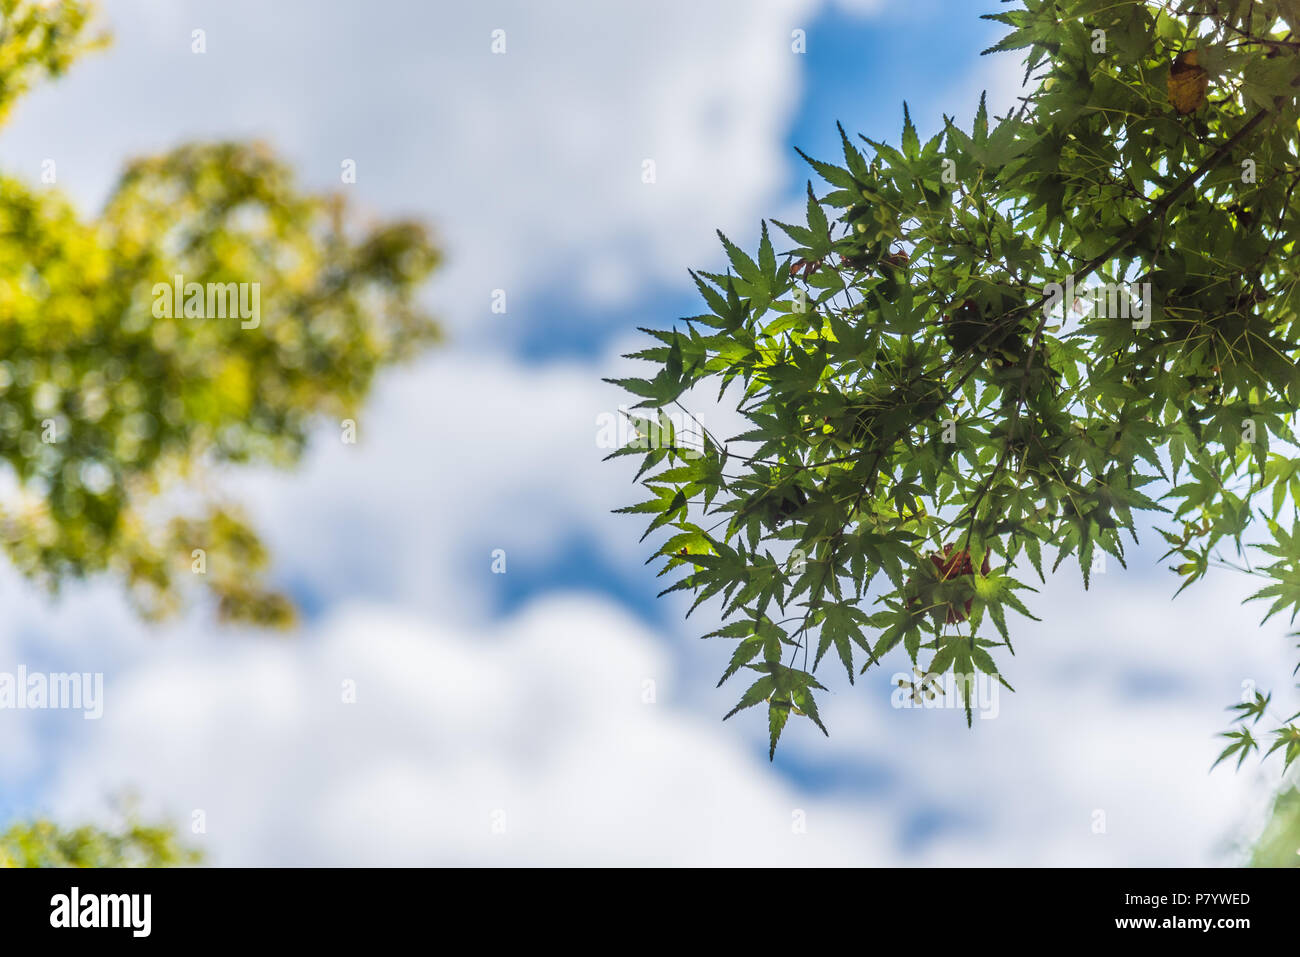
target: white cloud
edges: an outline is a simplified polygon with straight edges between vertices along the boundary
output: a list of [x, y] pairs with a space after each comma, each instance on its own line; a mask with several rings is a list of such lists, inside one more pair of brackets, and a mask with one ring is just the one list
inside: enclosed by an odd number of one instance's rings
[[[721, 725], [718, 695], [703, 708], [685, 686], [694, 681], [662, 639], [602, 599], [554, 594], [505, 622], [473, 628], [431, 623], [390, 607], [345, 603], [295, 640], [177, 633], [164, 641], [114, 630], [121, 618], [88, 608], [51, 619], [108, 622], [108, 629], [61, 645], [54, 654], [79, 663], [99, 653], [110, 662], [105, 717], [97, 723], [58, 715], [74, 726], [58, 738], [44, 804], [71, 821], [96, 812], [104, 796], [130, 787], [186, 824], [195, 808], [206, 813], [207, 833], [196, 838], [222, 864], [644, 863], [653, 864], [1044, 864], [1153, 865], [1221, 863], [1269, 787], [1269, 775], [1222, 770], [1207, 776], [1207, 736], [1221, 724], [1215, 711], [1246, 666], [1269, 664], [1218, 638], [1223, 598], [1211, 594], [1170, 616], [1152, 616], [1149, 598], [1127, 593], [1087, 624], [1080, 607], [1055, 607], [1052, 634], [1022, 634], [1014, 672], [1022, 692], [1002, 698], [1000, 717], [967, 730], [957, 713], [893, 711], [880, 679], [841, 689], [825, 703], [831, 740], [793, 725], [778, 759], [826, 769], [875, 768], [875, 786], [820, 792], [769, 772], [761, 746], [765, 722], [757, 710]], [[1171, 673], [1190, 688], [1137, 701], [1116, 684], [1135, 669], [1168, 661], [1175, 650], [1186, 655]], [[0, 712], [4, 727], [32, 730], [35, 715]], [[343, 681], [355, 682], [356, 704], [342, 703]], [[1213, 629], [1183, 634], [1188, 623], [1208, 620]], [[1105, 813], [1105, 834], [1092, 832], [1097, 810]], [[647, 681], [654, 681], [655, 704], [643, 701]], [[923, 833], [930, 814], [942, 829]], [[791, 828], [800, 811], [807, 833]]]
[[[194, 808], [206, 813], [207, 833], [198, 837], [222, 864], [325, 863], [804, 863], [874, 856], [871, 826], [830, 802], [809, 799], [767, 771], [730, 731], [672, 703], [672, 662], [659, 642], [625, 614], [590, 599], [557, 596], [498, 628], [459, 634], [374, 607], [343, 608], [314, 633], [290, 644], [241, 639], [163, 646], [113, 683], [113, 705], [82, 746], [63, 755], [51, 805], [70, 820], [97, 810], [99, 795], [130, 786], [187, 821]], [[812, 822], [805, 836], [792, 832], [794, 810], [802, 809]], [[357, 703], [341, 703], [343, 680], [356, 681]], [[656, 680], [657, 703], [643, 703], [645, 680]]]
[[598, 447], [598, 416], [615, 412], [625, 396], [616, 388], [600, 381], [600, 368], [572, 362], [533, 367], [503, 358], [446, 351], [388, 377], [357, 423], [358, 444], [344, 445], [337, 429], [323, 428], [305, 466], [294, 473], [232, 474], [232, 485], [270, 541], [287, 577], [329, 587], [326, 600], [363, 595], [417, 607], [444, 620], [475, 621], [485, 612], [490, 596], [492, 549], [505, 549], [508, 569], [531, 577], [566, 544], [585, 537], [628, 568], [639, 568], [645, 556], [636, 519], [609, 514], [635, 495], [632, 465], [602, 462], [611, 449]]
[[[786, 179], [792, 158], [781, 142], [800, 93], [800, 58], [790, 50], [790, 29], [811, 19], [814, 0], [738, 0], [705, 4], [676, 0], [651, 6], [578, 1], [558, 7], [519, 2], [448, 5], [409, 3], [366, 8], [288, 0], [270, 6], [251, 0], [222, 3], [116, 0], [105, 7], [116, 46], [82, 61], [63, 79], [26, 97], [4, 132], [8, 170], [36, 180], [45, 157], [58, 161], [59, 187], [96, 209], [127, 155], [161, 150], [184, 138], [266, 137], [281, 149], [314, 187], [340, 188], [340, 161], [356, 159], [359, 182], [349, 189], [373, 212], [414, 213], [433, 222], [452, 245], [447, 266], [434, 285], [434, 297], [448, 320], [470, 335], [490, 330], [489, 293], [499, 287], [510, 292], [511, 314], [536, 314], [529, 297], [543, 287], [604, 308], [623, 302], [658, 281], [682, 282], [685, 263], [718, 258], [714, 228], [749, 230]], [[191, 29], [206, 30], [207, 53], [191, 53]], [[494, 29], [506, 30], [506, 54], [490, 52]], [[655, 163], [656, 183], [642, 183], [643, 161]]]

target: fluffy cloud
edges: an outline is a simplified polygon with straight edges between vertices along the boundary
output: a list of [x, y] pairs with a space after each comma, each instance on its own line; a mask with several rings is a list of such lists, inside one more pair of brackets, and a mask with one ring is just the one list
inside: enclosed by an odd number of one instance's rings
[[532, 366], [502, 358], [445, 351], [388, 378], [357, 423], [358, 444], [343, 444], [337, 430], [323, 429], [305, 467], [291, 474], [232, 475], [232, 486], [266, 532], [286, 579], [328, 589], [320, 596], [331, 604], [349, 596], [375, 598], [420, 608], [445, 620], [476, 621], [487, 611], [492, 550], [503, 549], [511, 572], [526, 576], [541, 569], [566, 543], [584, 539], [627, 569], [639, 568], [644, 557], [635, 520], [609, 514], [635, 494], [628, 464], [601, 462], [611, 449], [598, 446], [601, 417], [615, 414], [623, 398], [618, 389], [600, 382], [598, 370], [576, 362]]
[[[1023, 634], [1015, 672], [1021, 694], [1001, 698], [998, 717], [968, 731], [956, 712], [893, 710], [883, 675], [828, 699], [829, 742], [801, 728], [789, 735], [779, 764], [804, 768], [795, 778], [770, 773], [761, 744], [763, 717], [754, 711], [726, 725], [690, 701], [689, 678], [663, 640], [604, 599], [552, 594], [511, 619], [471, 629], [434, 623], [388, 606], [345, 602], [296, 639], [178, 633], [159, 643], [87, 599], [47, 619], [57, 631], [100, 620], [101, 630], [44, 649], [48, 667], [107, 667], [107, 701], [103, 720], [89, 723], [72, 713], [0, 713], [3, 727], [37, 733], [37, 721], [60, 722], [42, 802], [68, 820], [98, 813], [103, 797], [131, 788], [183, 822], [202, 809], [208, 830], [196, 838], [223, 864], [647, 863], [652, 864], [1193, 864], [1225, 862], [1270, 784], [1251, 771], [1206, 773], [1208, 735], [1219, 726], [1214, 710], [1247, 670], [1277, 662], [1267, 648], [1247, 649], [1186, 628], [1192, 622], [1227, 627], [1221, 596], [1211, 595], [1164, 616], [1135, 588], [1118, 588], [1100, 611], [1056, 605], [1054, 634]], [[1149, 682], [1147, 695], [1133, 695], [1133, 681]], [[356, 702], [344, 703], [345, 681]]]
[[[338, 609], [319, 629], [290, 644], [244, 639], [163, 645], [111, 681], [112, 702], [105, 716], [60, 757], [49, 805], [71, 819], [97, 810], [100, 796], [130, 787], [187, 820], [195, 808], [204, 811], [208, 832], [198, 837], [220, 863], [438, 864], [443, 863], [796, 863], [844, 859], [846, 839], [861, 858], [874, 855], [866, 823], [775, 778], [727, 731], [671, 703], [672, 663], [659, 641], [626, 615], [597, 600], [557, 596], [500, 626], [467, 635], [412, 619], [390, 609], [356, 606]], [[791, 827], [799, 810], [813, 822], [805, 835]], [[342, 702], [344, 681], [355, 683], [356, 703]], [[647, 681], [656, 681], [654, 703], [645, 702]]]
[[[125, 155], [157, 151], [187, 137], [264, 137], [276, 145], [318, 187], [339, 188], [341, 160], [357, 160], [357, 194], [374, 211], [418, 214], [455, 242], [434, 293], [446, 319], [470, 336], [494, 320], [488, 309], [492, 289], [507, 289], [511, 315], [539, 315], [529, 298], [543, 288], [572, 301], [611, 306], [664, 279], [681, 282], [684, 264], [718, 256], [712, 227], [752, 229], [763, 202], [784, 187], [791, 158], [781, 142], [800, 92], [800, 59], [790, 48], [791, 29], [807, 25], [818, 7], [812, 0], [700, 3], [679, 0], [651, 5], [570, 2], [558, 7], [531, 3], [334, 5], [288, 0], [270, 6], [251, 0], [218, 4], [116, 0], [105, 5], [116, 48], [84, 60], [66, 78], [27, 97], [5, 133], [8, 169], [37, 178], [44, 157], [58, 161], [59, 183], [90, 209], [101, 203]], [[206, 53], [191, 53], [191, 32], [205, 30]], [[492, 33], [505, 30], [506, 54], [492, 54]], [[653, 160], [655, 183], [643, 183], [644, 161]]]

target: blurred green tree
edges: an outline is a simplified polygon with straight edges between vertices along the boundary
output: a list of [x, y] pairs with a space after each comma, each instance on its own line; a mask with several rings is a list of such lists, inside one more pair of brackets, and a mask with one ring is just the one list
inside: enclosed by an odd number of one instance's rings
[[[118, 576], [143, 614], [160, 617], [179, 608], [196, 582], [209, 591], [221, 619], [284, 626], [294, 619], [289, 601], [262, 581], [268, 558], [257, 536], [213, 484], [226, 463], [292, 464], [301, 456], [311, 425], [333, 420], [338, 428], [355, 415], [379, 368], [410, 356], [437, 338], [436, 326], [416, 301], [416, 292], [439, 258], [423, 226], [405, 221], [358, 228], [338, 195], [309, 195], [296, 188], [291, 171], [262, 144], [191, 144], [129, 164], [98, 219], [84, 220], [55, 189], [0, 175], [0, 457], [11, 466], [0, 511], [0, 545], [24, 574], [48, 587], [101, 572]], [[89, 30], [91, 11], [83, 1], [0, 0], [0, 123], [18, 96], [39, 80], [60, 75], [79, 54], [105, 42]]]
[[0, 835], [0, 867], [162, 867], [194, 865], [202, 862], [202, 852], [180, 844], [174, 829], [168, 825], [146, 825], [129, 812], [117, 826], [103, 828], [87, 825], [65, 830], [48, 819], [13, 824]]
[[1249, 864], [1254, 867], [1300, 867], [1300, 788], [1290, 787], [1281, 791], [1275, 801], [1269, 822], [1254, 846]]

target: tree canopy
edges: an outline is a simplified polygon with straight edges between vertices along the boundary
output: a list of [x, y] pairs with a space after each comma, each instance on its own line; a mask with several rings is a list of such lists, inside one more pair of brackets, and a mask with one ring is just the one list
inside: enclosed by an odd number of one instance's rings
[[[277, 625], [292, 620], [291, 603], [260, 580], [269, 560], [256, 534], [219, 490], [218, 472], [231, 462], [288, 466], [300, 457], [313, 426], [354, 417], [379, 368], [410, 356], [437, 336], [415, 293], [439, 258], [423, 226], [405, 220], [361, 226], [340, 194], [308, 194], [266, 145], [232, 143], [188, 144], [129, 164], [100, 215], [86, 220], [49, 182], [30, 183], [0, 172], [0, 456], [11, 468], [12, 486], [0, 510], [0, 544], [20, 570], [48, 586], [97, 573], [117, 575], [145, 614], [164, 614], [178, 608], [193, 582], [207, 588], [222, 619]], [[78, 55], [104, 41], [90, 34], [88, 3], [0, 0], [0, 122], [27, 88], [63, 72]]]
[[[902, 133], [894, 144], [841, 132], [842, 160], [805, 158], [814, 173], [801, 223], [764, 222], [753, 256], [719, 233], [730, 268], [692, 273], [707, 310], [663, 330], [645, 330], [657, 341], [633, 356], [654, 366], [650, 375], [613, 380], [633, 394], [636, 438], [614, 456], [637, 455], [648, 498], [621, 511], [649, 516], [669, 591], [720, 601], [723, 626], [706, 637], [736, 642], [721, 681], [744, 672], [752, 679], [730, 714], [765, 703], [772, 753], [792, 713], [823, 727], [814, 693], [825, 690], [825, 658], [853, 679], [890, 655], [906, 656], [920, 678], [903, 689], [910, 695], [934, 695], [937, 677], [951, 676], [970, 722], [975, 676], [1003, 682], [1017, 615], [1033, 617], [1030, 576], [1075, 556], [1087, 587], [1093, 562], [1104, 553], [1123, 565], [1144, 511], [1162, 534], [1182, 590], [1222, 564], [1259, 576], [1267, 615], [1300, 611], [1300, 463], [1292, 430], [1300, 398], [1297, 358], [1298, 95], [1300, 91], [1300, 4], [1293, 0], [1027, 0], [987, 17], [1010, 29], [989, 52], [1021, 51], [1025, 94], [1006, 116], [990, 117], [983, 101], [969, 126], [945, 116], [940, 133], [923, 142], [905, 104]], [[1271, 714], [1269, 750], [1300, 757], [1300, 714], [1279, 718], [1262, 690], [1242, 706], [1224, 758], [1258, 749], [1253, 723]], [[699, 410], [714, 390], [748, 421], [736, 436], [716, 436]]]

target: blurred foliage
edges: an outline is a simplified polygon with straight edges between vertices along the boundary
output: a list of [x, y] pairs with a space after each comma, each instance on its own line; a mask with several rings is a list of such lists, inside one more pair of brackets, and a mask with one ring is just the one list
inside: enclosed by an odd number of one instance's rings
[[87, 4], [73, 2], [45, 3], [28, 0], [0, 0], [0, 122], [6, 119], [13, 102], [34, 84], [47, 77], [59, 77], [80, 52], [105, 44], [106, 38], [102, 35], [91, 37], [86, 34], [90, 11]]
[[1254, 847], [1250, 862], [1252, 867], [1300, 867], [1300, 788], [1292, 787], [1281, 792], [1276, 800], [1269, 823]]
[[145, 825], [130, 814], [116, 829], [105, 829], [87, 825], [65, 830], [49, 820], [39, 819], [30, 823], [15, 823], [0, 835], [0, 867], [150, 867], [193, 866], [202, 862], [202, 852], [181, 845], [173, 828], [162, 825]]
[[[106, 572], [120, 576], [142, 613], [157, 617], [179, 608], [189, 579], [207, 586], [222, 618], [281, 626], [293, 620], [290, 602], [258, 581], [269, 559], [252, 529], [212, 487], [214, 472], [227, 462], [291, 466], [302, 453], [313, 423], [354, 418], [379, 368], [409, 357], [436, 339], [436, 328], [415, 297], [439, 257], [423, 227], [410, 221], [357, 225], [338, 195], [308, 195], [297, 188], [291, 171], [261, 144], [191, 144], [129, 164], [99, 218], [85, 221], [51, 185], [29, 185], [0, 173], [0, 456], [13, 470], [0, 510], [0, 544], [24, 574], [56, 590], [61, 581]], [[83, 50], [100, 42], [87, 37], [87, 3], [0, 0], [0, 118], [16, 96], [44, 76], [56, 76]], [[185, 284], [257, 284], [258, 322], [157, 309], [156, 285], [165, 290], [180, 275]]]

